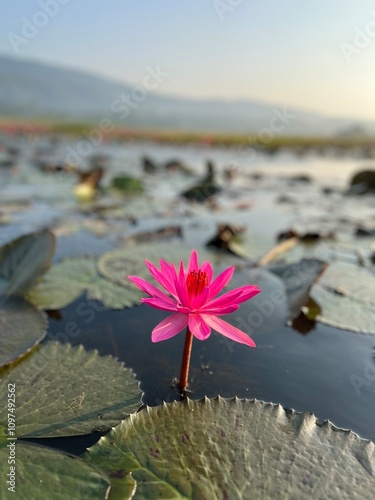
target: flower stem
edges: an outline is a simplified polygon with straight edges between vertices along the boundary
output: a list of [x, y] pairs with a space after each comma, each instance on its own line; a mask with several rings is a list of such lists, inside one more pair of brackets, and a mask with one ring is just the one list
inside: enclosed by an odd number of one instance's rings
[[188, 384], [188, 380], [190, 361], [192, 346], [193, 336], [188, 327], [187, 326], [183, 355], [181, 365], [180, 378], [179, 383], [179, 387], [181, 391], [185, 391]]

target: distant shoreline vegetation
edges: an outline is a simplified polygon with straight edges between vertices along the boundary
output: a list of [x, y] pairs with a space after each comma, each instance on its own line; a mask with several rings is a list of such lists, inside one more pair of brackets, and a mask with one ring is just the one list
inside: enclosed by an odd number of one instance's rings
[[[357, 150], [362, 150], [368, 158], [375, 158], [375, 136], [338, 135], [333, 137], [299, 136], [275, 136], [266, 141], [259, 139], [255, 131], [247, 134], [217, 133], [180, 131], [163, 129], [128, 128], [117, 126], [108, 133], [101, 131], [103, 141], [113, 140], [134, 141], [152, 141], [160, 143], [184, 144], [196, 144], [220, 147], [229, 147], [254, 148], [269, 154], [273, 154], [285, 149], [303, 153], [307, 150], [316, 150], [324, 153], [328, 148], [332, 148], [346, 151]], [[101, 142], [98, 134], [94, 134], [98, 125], [94, 123], [86, 123], [43, 120], [31, 120], [0, 117], [0, 132], [8, 134], [62, 134], [74, 138], [86, 138], [95, 137], [97, 143]]]

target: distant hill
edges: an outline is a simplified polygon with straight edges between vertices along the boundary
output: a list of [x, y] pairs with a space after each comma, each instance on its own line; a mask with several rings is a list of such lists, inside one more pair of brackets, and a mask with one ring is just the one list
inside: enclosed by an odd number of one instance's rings
[[[19, 117], [64, 119], [82, 121], [109, 118], [126, 126], [157, 127], [197, 131], [227, 132], [256, 134], [264, 127], [269, 127], [275, 108], [282, 112], [284, 106], [248, 100], [195, 99], [179, 98], [163, 94], [156, 91], [149, 91], [145, 99], [137, 103], [137, 107], [124, 113], [126, 105], [117, 100], [123, 94], [130, 94], [134, 87], [126, 83], [116, 82], [81, 71], [29, 61], [0, 56], [0, 115]], [[284, 135], [338, 135], [344, 130], [362, 130], [364, 134], [375, 131], [375, 126], [355, 120], [346, 120], [326, 118], [320, 115], [296, 109], [287, 108], [287, 112], [295, 116], [280, 133]]]

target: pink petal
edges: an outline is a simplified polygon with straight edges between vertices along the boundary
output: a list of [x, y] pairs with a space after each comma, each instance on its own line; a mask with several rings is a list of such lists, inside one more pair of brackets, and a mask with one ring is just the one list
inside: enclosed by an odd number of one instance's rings
[[151, 275], [172, 295], [175, 296], [175, 291], [171, 284], [170, 284], [168, 280], [160, 270], [150, 262], [146, 260], [145, 261], [145, 262], [149, 270]]
[[199, 314], [189, 314], [189, 321], [188, 323], [190, 332], [198, 339], [201, 340], [206, 340], [209, 336], [211, 332], [211, 329], [202, 318]]
[[253, 285], [249, 285], [243, 287], [237, 288], [220, 296], [217, 298], [207, 303], [203, 309], [207, 308], [218, 307], [225, 305], [238, 304], [250, 299], [262, 291], [257, 286]]
[[179, 313], [174, 313], [166, 318], [153, 329], [152, 334], [152, 342], [157, 342], [161, 341], [166, 340], [174, 336], [187, 326], [188, 322], [188, 315], [183, 314]]
[[207, 261], [203, 263], [200, 269], [202, 271], [206, 273], [208, 278], [208, 286], [211, 283], [213, 275], [213, 270], [211, 265], [210, 262]]
[[236, 299], [240, 298], [242, 294], [242, 290], [236, 289], [235, 289], [220, 296], [215, 299], [208, 301], [201, 309], [202, 311], [206, 309], [210, 309], [224, 306], [231, 305], [236, 303]]
[[223, 289], [228, 283], [232, 277], [235, 269], [235, 267], [233, 266], [225, 270], [214, 280], [210, 286], [210, 294], [209, 298], [211, 299], [213, 297]]
[[191, 300], [191, 305], [192, 309], [197, 310], [201, 308], [207, 301], [209, 296], [209, 287], [205, 286], [207, 287], [204, 287], [200, 294], [193, 298], [192, 302]]
[[252, 298], [256, 295], [262, 291], [255, 285], [248, 285], [239, 298], [241, 300], [236, 300], [237, 303], [241, 303], [248, 300]]
[[234, 341], [248, 345], [251, 347], [255, 347], [255, 342], [246, 334], [232, 325], [214, 316], [212, 316], [201, 314], [201, 317], [206, 324], [216, 331]]
[[191, 308], [177, 304], [177, 311], [185, 314], [190, 314], [192, 312]]
[[164, 300], [165, 299], [153, 298], [142, 298], [141, 302], [149, 305], [157, 309], [169, 311], [178, 311], [176, 303], [174, 302], [171, 303]]
[[192, 250], [188, 267], [188, 274], [193, 271], [194, 271], [198, 272], [199, 268], [198, 261], [198, 256], [196, 250]]
[[178, 277], [180, 278], [184, 278], [185, 277], [185, 273], [184, 266], [182, 261], [180, 261], [179, 273]]
[[165, 277], [168, 281], [171, 288], [169, 289], [174, 290], [174, 294], [176, 294], [175, 288], [174, 285], [174, 276], [176, 275], [176, 271], [174, 267], [174, 265], [170, 264], [165, 261], [161, 259], [160, 260], [161, 272], [163, 273]]
[[184, 277], [179, 277], [175, 282], [175, 286], [177, 294], [177, 301], [178, 299], [181, 305], [186, 307], [191, 308], [191, 300], [189, 295]]
[[[237, 304], [231, 304], [233, 305], [224, 306], [216, 308], [207, 308], [199, 310], [199, 313], [214, 315], [215, 316], [219, 316], [232, 313], [239, 309], [239, 305]], [[181, 310], [181, 312], [185, 312], [183, 311]], [[178, 310], [180, 310], [179, 307]]]
[[166, 295], [160, 290], [152, 284], [141, 278], [136, 276], [128, 276], [128, 280], [129, 279], [144, 292], [152, 296], [152, 297], [156, 297], [170, 302], [173, 302], [171, 298]]

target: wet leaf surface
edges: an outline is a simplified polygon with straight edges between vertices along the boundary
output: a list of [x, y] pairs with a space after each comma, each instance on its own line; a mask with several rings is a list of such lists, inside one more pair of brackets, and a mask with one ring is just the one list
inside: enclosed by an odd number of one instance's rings
[[[177, 266], [182, 259], [186, 264], [191, 252], [191, 248], [184, 243], [171, 242], [173, 243], [160, 243], [149, 245], [130, 245], [126, 248], [105, 253], [98, 259], [98, 269], [101, 275], [110, 281], [123, 286], [133, 291], [135, 287], [128, 279], [129, 275], [139, 276], [150, 281], [151, 276], [146, 266], [144, 261], [147, 260], [159, 267], [159, 262], [161, 258], [169, 262], [174, 262]], [[209, 254], [205, 251], [200, 251], [199, 254], [201, 262], [207, 259]]]
[[115, 309], [121, 309], [125, 307], [129, 307], [139, 303], [142, 294], [133, 286], [120, 286], [105, 279], [98, 274], [96, 260], [92, 258], [77, 258], [75, 259], [67, 259], [56, 265], [47, 273], [37, 286], [30, 290], [26, 296], [28, 300], [40, 308], [46, 310], [51, 310], [60, 309], [65, 307], [76, 299], [82, 294], [86, 292], [89, 299], [101, 301], [105, 307]]
[[286, 496], [293, 498], [304, 498], [363, 499], [375, 488], [375, 451], [373, 443], [362, 440], [352, 433], [335, 429], [329, 422], [321, 425], [311, 413], [299, 414], [285, 410], [280, 406], [255, 401], [225, 400], [220, 398], [216, 400], [187, 401], [182, 403], [173, 403], [148, 409], [130, 417], [104, 437], [86, 453], [85, 458], [111, 477], [111, 499], [128, 498], [129, 473], [136, 484], [134, 499], [165, 498], [280, 498]]
[[[100, 357], [96, 351], [87, 352], [81, 347], [72, 348], [69, 344], [64, 346], [56, 342], [48, 342], [23, 361], [1, 373], [0, 388], [2, 394], [6, 394], [8, 383], [15, 384], [17, 416], [16, 437], [47, 437], [86, 434], [99, 430], [103, 432], [115, 425], [129, 414], [138, 409], [141, 395], [138, 385], [133, 373], [111, 357]], [[0, 412], [0, 426], [4, 427], [7, 419], [7, 408], [1, 407]], [[74, 336], [80, 333], [78, 328], [71, 324], [70, 333]]]
[[[15, 488], [16, 497], [21, 499], [36, 500], [43, 498], [53, 498], [57, 500], [64, 500], [68, 498], [91, 499], [105, 499], [109, 485], [107, 478], [96, 469], [92, 467], [82, 460], [63, 454], [47, 448], [32, 445], [17, 441], [15, 445], [15, 476], [16, 481]], [[12, 441], [0, 442], [0, 462], [3, 473], [8, 472], [11, 466], [8, 461], [10, 451], [6, 446]], [[0, 496], [5, 499], [11, 497], [12, 492], [7, 489], [11, 484], [6, 484], [5, 477], [0, 486]]]
[[36, 345], [42, 341], [47, 332], [47, 320], [44, 314], [36, 309], [33, 305], [18, 297], [0, 296], [0, 367], [11, 363], [27, 353]]
[[[307, 156], [298, 158], [283, 151], [269, 159], [259, 151], [255, 161], [249, 163], [233, 149], [203, 149], [200, 145], [188, 147], [133, 143], [109, 143], [102, 146], [107, 157], [103, 191], [90, 203], [77, 203], [74, 194], [76, 176], [42, 172], [30, 163], [37, 149], [50, 149], [56, 161], [64, 158], [66, 145], [76, 146], [75, 142], [64, 138], [51, 145], [48, 138], [20, 139], [20, 169], [8, 173], [2, 186], [0, 212], [13, 218], [1, 230], [0, 238], [3, 243], [42, 227], [56, 228], [57, 243], [54, 266], [63, 265], [67, 257], [78, 261], [69, 281], [59, 272], [54, 280], [39, 289], [46, 307], [67, 305], [50, 319], [49, 338], [86, 346], [117, 357], [135, 370], [145, 392], [144, 401], [152, 406], [179, 398], [178, 390], [173, 385], [173, 378], [178, 377], [184, 337], [183, 332], [166, 343], [151, 344], [151, 329], [168, 314], [142, 306], [121, 310], [127, 303], [138, 304], [140, 294], [131, 299], [123, 275], [142, 273], [137, 263], [129, 273], [122, 265], [123, 256], [109, 265], [110, 278], [99, 272], [95, 259], [109, 251], [131, 251], [138, 257], [139, 241], [137, 237], [163, 227], [180, 226], [183, 234], [182, 246], [169, 259], [177, 262], [196, 247], [202, 257], [204, 244], [215, 235], [217, 224], [232, 224], [246, 228], [235, 248], [250, 261], [256, 262], [274, 247], [276, 235], [287, 228], [294, 228], [300, 235], [317, 231], [324, 234], [334, 231], [337, 239], [300, 244], [276, 257], [278, 262], [296, 265], [289, 278], [284, 280], [267, 269], [240, 269], [245, 260], [205, 250], [214, 264], [216, 273], [231, 264], [239, 265], [233, 286], [256, 282], [264, 291], [233, 315], [224, 318], [253, 337], [257, 344], [256, 350], [230, 343], [214, 332], [206, 342], [194, 341], [189, 389], [194, 400], [205, 395], [253, 397], [281, 403], [285, 407], [314, 412], [321, 418], [331, 418], [337, 425], [354, 429], [363, 436], [375, 439], [374, 419], [375, 409], [373, 373], [374, 336], [353, 334], [350, 330], [354, 317], [359, 331], [372, 330], [371, 285], [365, 294], [351, 291], [347, 308], [342, 301], [336, 304], [340, 317], [333, 318], [332, 324], [342, 326], [341, 331], [317, 321], [304, 337], [286, 326], [292, 310], [308, 316], [317, 309], [304, 302], [310, 279], [303, 279], [299, 287], [295, 282], [301, 271], [297, 263], [304, 257], [331, 262], [339, 260], [355, 265], [362, 260], [370, 268], [372, 237], [360, 238], [354, 235], [359, 225], [374, 218], [373, 199], [367, 196], [349, 197], [344, 195], [352, 172], [358, 169], [358, 159]], [[182, 199], [179, 194], [200, 182], [204, 175], [204, 157], [211, 154], [216, 167], [215, 181], [222, 191], [214, 196], [214, 202], [197, 203]], [[122, 174], [141, 178], [146, 192], [135, 197], [116, 196], [107, 190], [113, 178]], [[195, 180], [162, 168], [172, 157], [191, 167]], [[155, 174], [142, 175], [142, 156], [149, 156], [157, 167]], [[324, 321], [326, 300], [329, 312], [330, 296], [316, 301]], [[228, 178], [228, 166], [238, 160], [237, 174]], [[289, 179], [295, 175], [307, 176], [313, 181], [309, 183]], [[156, 264], [163, 255], [140, 255]], [[83, 451], [84, 445], [77, 443], [70, 448], [76, 453]], [[354, 303], [360, 304], [356, 313], [348, 314]], [[7, 212], [3, 208], [12, 204], [15, 210]], [[91, 262], [87, 270], [82, 262], [86, 259]], [[6, 288], [6, 282], [0, 278], [0, 287]], [[151, 252], [155, 244], [146, 242]], [[91, 167], [91, 160], [87, 158], [87, 170]], [[105, 310], [114, 306], [120, 310]]]

